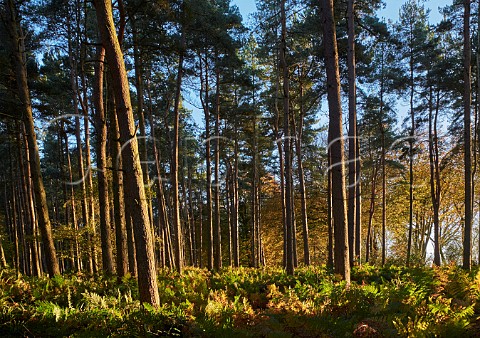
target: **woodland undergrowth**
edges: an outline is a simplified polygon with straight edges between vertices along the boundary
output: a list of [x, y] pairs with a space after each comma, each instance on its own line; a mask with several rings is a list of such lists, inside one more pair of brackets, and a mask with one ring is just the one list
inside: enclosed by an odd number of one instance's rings
[[170, 270], [161, 270], [158, 277], [162, 306], [157, 309], [139, 302], [136, 280], [128, 275], [121, 280], [114, 277], [74, 274], [50, 278], [34, 278], [16, 275], [13, 270], [0, 270], [0, 337], [28, 337], [131, 337], [136, 336], [159, 337], [175, 336], [194, 337], [435, 337], [480, 336], [480, 273], [478, 269], [467, 272], [453, 265], [436, 268], [410, 268], [394, 266], [380, 267], [365, 265], [353, 269], [352, 283], [348, 286], [324, 267], [297, 268], [294, 276], [290, 276], [280, 269], [226, 268], [215, 274], [202, 269], [187, 268], [182, 275]]

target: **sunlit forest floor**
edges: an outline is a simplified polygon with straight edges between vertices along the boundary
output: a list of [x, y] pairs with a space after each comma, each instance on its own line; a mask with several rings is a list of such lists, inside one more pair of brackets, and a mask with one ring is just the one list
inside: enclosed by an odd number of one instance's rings
[[159, 273], [159, 285], [162, 305], [158, 310], [139, 303], [136, 280], [127, 276], [119, 282], [115, 277], [94, 277], [77, 274], [50, 279], [44, 278], [17, 277], [14, 271], [4, 270], [0, 272], [0, 337], [30, 336], [35, 337], [61, 336], [84, 337], [150, 336], [221, 337], [423, 337], [457, 337], [480, 336], [480, 324], [476, 321], [480, 314], [480, 273], [476, 270], [468, 273], [453, 265], [437, 268], [411, 268], [391, 266], [381, 268], [366, 265], [353, 269], [351, 286], [347, 286], [324, 267], [299, 268], [293, 276], [288, 276], [280, 269], [227, 268], [218, 273], [211, 273], [205, 270], [189, 268], [180, 276], [175, 272], [164, 270]]

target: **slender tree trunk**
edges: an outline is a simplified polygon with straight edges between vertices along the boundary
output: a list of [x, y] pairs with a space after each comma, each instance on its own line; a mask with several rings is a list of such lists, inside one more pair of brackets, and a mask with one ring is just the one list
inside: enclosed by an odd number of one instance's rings
[[[13, 231], [14, 254], [14, 265], [17, 277], [18, 275], [19, 277], [21, 272], [20, 267], [20, 259], [19, 236], [18, 226], [19, 222], [18, 220], [17, 205], [17, 201], [16, 192], [14, 187], [12, 184], [11, 189], [11, 213], [12, 221]], [[14, 178], [13, 171], [11, 177]]]
[[138, 280], [140, 301], [149, 303], [157, 308], [160, 304], [155, 264], [154, 248], [145, 190], [144, 190], [142, 170], [138, 152], [138, 143], [135, 133], [135, 127], [130, 97], [129, 86], [124, 60], [116, 34], [113, 19], [111, 3], [109, 0], [95, 0], [95, 4], [98, 23], [113, 81], [121, 140], [123, 147], [122, 157], [124, 166], [125, 199], [131, 205], [127, 206], [131, 211], [131, 216], [135, 220], [134, 233], [136, 245], [137, 267], [139, 272]]
[[[215, 72], [216, 76], [215, 110], [215, 147], [214, 184], [214, 193], [215, 207], [214, 214], [215, 224], [213, 236], [214, 246], [214, 267], [217, 271], [221, 269], [222, 265], [221, 236], [221, 224], [220, 201], [220, 174], [219, 170], [220, 166], [220, 69], [217, 65]], [[218, 55], [216, 58], [218, 63]]]
[[127, 246], [129, 273], [133, 276], [138, 276], [137, 266], [137, 262], [135, 248], [135, 240], [133, 230], [133, 221], [129, 211], [126, 207], [125, 210], [125, 224], [126, 232]]
[[62, 122], [62, 131], [64, 134], [65, 149], [65, 153], [67, 158], [68, 184], [70, 189], [70, 197], [69, 201], [71, 213], [72, 227], [74, 235], [73, 241], [74, 242], [70, 244], [74, 246], [74, 255], [70, 258], [72, 262], [72, 267], [79, 271], [81, 270], [80, 257], [80, 253], [78, 241], [78, 223], [76, 213], [76, 201], [74, 188], [73, 177], [69, 147], [68, 136], [66, 131], [64, 131], [63, 124]]
[[159, 213], [158, 220], [158, 236], [161, 240], [162, 244], [160, 246], [159, 250], [160, 266], [165, 268], [166, 264], [166, 254], [167, 242], [165, 239], [165, 231], [169, 226], [169, 222], [166, 208], [166, 204], [163, 185], [162, 176], [161, 166], [160, 161], [160, 154], [157, 146], [157, 142], [154, 122], [153, 117], [153, 113], [151, 93], [150, 82], [148, 77], [147, 79], [147, 84], [149, 103], [148, 115], [149, 121], [151, 128], [151, 134], [153, 141], [153, 148], [155, 161], [156, 171], [157, 188], [158, 212]]
[[[273, 130], [275, 137], [275, 141], [277, 145], [277, 149], [279, 160], [279, 177], [281, 193], [281, 201], [282, 221], [284, 238], [283, 239], [284, 244], [283, 249], [283, 266], [286, 267], [287, 240], [286, 239], [286, 213], [285, 192], [285, 188], [284, 161], [283, 152], [282, 141], [280, 133], [280, 111], [278, 105], [278, 99], [275, 99], [274, 103], [275, 113], [275, 117], [273, 126]], [[276, 73], [276, 83], [275, 81], [276, 88], [275, 93], [276, 93], [275, 97], [278, 98], [280, 97], [280, 75], [278, 71]]]
[[[476, 122], [475, 129], [476, 139], [473, 147], [477, 149], [474, 153], [478, 159], [478, 152], [480, 149], [480, 122], [479, 113], [480, 106], [479, 102], [480, 96], [480, 25], [477, 24], [477, 56], [476, 54], [477, 83], [476, 94], [477, 98], [476, 103]], [[478, 257], [478, 261], [480, 264], [480, 225], [479, 228]], [[477, 22], [480, 22], [480, 10], [477, 10]], [[472, 194], [472, 200], [473, 202], [476, 195]], [[438, 100], [437, 101], [437, 110], [439, 105]], [[480, 213], [478, 213], [478, 217], [480, 221]], [[478, 165], [477, 160], [475, 160], [476, 165]], [[479, 205], [480, 207], [480, 200]]]
[[[184, 240], [184, 244], [182, 247], [184, 260], [183, 264], [186, 265], [187, 263], [186, 257], [187, 255], [187, 250], [188, 248], [189, 261], [191, 266], [195, 265], [194, 264], [193, 255], [193, 243], [192, 232], [190, 228], [190, 216], [188, 202], [188, 198], [187, 194], [185, 169], [189, 170], [188, 169], [188, 163], [187, 156], [182, 156], [183, 160], [182, 167], [180, 167], [179, 174], [180, 178], [179, 185], [181, 189], [182, 198], [180, 202], [180, 207], [182, 211], [183, 225], [183, 230], [182, 237]], [[181, 140], [179, 146], [183, 147]]]
[[[30, 242], [31, 242], [32, 235], [31, 231], [32, 227], [32, 219], [30, 215], [30, 210], [28, 204], [27, 198], [28, 191], [26, 185], [26, 180], [24, 160], [22, 151], [23, 147], [21, 143], [22, 137], [18, 132], [19, 128], [17, 121], [15, 124], [15, 139], [17, 147], [17, 158], [19, 174], [19, 183], [18, 188], [21, 199], [21, 210], [20, 215], [22, 216], [22, 220], [23, 226], [25, 230], [24, 240], [24, 254], [25, 260], [24, 264], [27, 268], [25, 272], [31, 276], [33, 268], [31, 262]], [[25, 237], [29, 237], [27, 245], [27, 239]]]
[[237, 122], [235, 119], [234, 124], [234, 156], [233, 163], [231, 185], [232, 183], [232, 210], [231, 214], [232, 218], [232, 247], [233, 263], [234, 267], [239, 267], [240, 263], [239, 252], [239, 205], [238, 182], [238, 137]]
[[350, 281], [350, 272], [346, 202], [344, 156], [344, 147], [342, 123], [342, 113], [340, 91], [340, 81], [338, 63], [338, 56], [334, 18], [333, 9], [333, 0], [321, 0], [321, 7], [324, 37], [325, 59], [327, 76], [329, 115], [329, 129], [332, 140], [330, 144], [332, 161], [332, 203], [334, 226], [334, 235], [335, 243], [334, 256], [335, 272], [341, 274], [348, 284]]
[[196, 237], [195, 220], [194, 205], [193, 201], [194, 195], [192, 184], [193, 176], [192, 178], [193, 173], [192, 172], [193, 168], [191, 163], [188, 163], [188, 210], [190, 223], [189, 223], [192, 252], [192, 266], [198, 266], [197, 262], [197, 242]]
[[183, 71], [184, 55], [186, 46], [184, 33], [182, 30], [181, 45], [181, 49], [179, 53], [179, 57], [177, 77], [174, 108], [174, 134], [172, 154], [172, 164], [171, 175], [173, 195], [173, 223], [175, 246], [175, 265], [177, 270], [181, 272], [183, 268], [183, 246], [182, 231], [180, 215], [179, 184], [178, 182], [179, 152], [179, 142], [180, 106]]
[[[386, 262], [386, 220], [387, 222], [386, 215], [386, 162], [386, 158], [385, 129], [383, 123], [381, 126], [382, 150], [381, 148], [382, 154], [381, 160], [382, 170], [382, 266], [384, 266]], [[381, 109], [383, 111], [383, 105]]]
[[232, 222], [232, 213], [233, 209], [232, 198], [232, 190], [233, 192], [232, 183], [232, 170], [230, 160], [226, 158], [226, 169], [227, 167], [225, 178], [225, 207], [227, 215], [228, 247], [228, 258], [229, 266], [231, 267], [233, 266], [232, 237], [232, 231], [233, 227]]
[[464, 52], [464, 95], [463, 99], [464, 103], [464, 164], [465, 188], [465, 223], [463, 243], [463, 268], [467, 270], [471, 270], [472, 240], [472, 215], [473, 211], [472, 204], [472, 171], [471, 148], [471, 63], [470, 22], [470, 0], [464, 0]]
[[[70, 68], [70, 84], [72, 91], [72, 98], [73, 110], [75, 117], [75, 133], [77, 149], [77, 156], [78, 162], [77, 166], [78, 172], [78, 182], [80, 187], [81, 197], [80, 199], [82, 216], [81, 221], [82, 225], [87, 224], [87, 207], [86, 194], [85, 175], [83, 159], [83, 150], [80, 127], [80, 116], [78, 95], [79, 95], [77, 83], [77, 70], [76, 72], [77, 65], [75, 61], [74, 54], [72, 36], [72, 29], [69, 16], [67, 19], [68, 41], [68, 52]], [[81, 257], [79, 254], [78, 260], [79, 270], [81, 269]], [[78, 235], [76, 238], [76, 248], [79, 249], [78, 244]], [[77, 253], [80, 254], [80, 253], [77, 249]]]
[[372, 251], [373, 225], [373, 218], [375, 211], [376, 183], [377, 185], [377, 174], [378, 168], [372, 168], [371, 190], [370, 204], [369, 213], [368, 226], [367, 230], [366, 247], [366, 256], [365, 261], [368, 263], [370, 260], [370, 256]]
[[[437, 184], [437, 177], [438, 155], [435, 144], [437, 143], [436, 138], [436, 113], [434, 119], [433, 96], [433, 88], [430, 88], [429, 103], [429, 151], [430, 173], [430, 190], [432, 202], [433, 212], [434, 234], [434, 259], [433, 263], [439, 267], [441, 263], [440, 250], [439, 213], [439, 200], [437, 200], [438, 193], [440, 188]], [[437, 106], [436, 110], [438, 110], [439, 102], [437, 101]]]
[[[334, 247], [334, 243], [333, 245], [334, 239], [333, 223], [332, 210], [332, 174], [331, 167], [332, 169], [331, 150], [328, 146], [327, 153], [327, 199], [327, 229], [328, 233], [327, 250], [327, 267], [334, 269], [334, 252], [333, 254]], [[330, 129], [328, 132], [328, 145], [331, 141]]]
[[362, 227], [361, 220], [362, 216], [361, 193], [362, 186], [361, 175], [361, 163], [360, 148], [360, 144], [358, 136], [358, 128], [357, 131], [357, 136], [356, 134], [357, 139], [356, 146], [357, 150], [356, 169], [357, 176], [356, 193], [356, 216], [355, 214], [356, 219], [355, 224], [356, 224], [355, 247], [355, 255], [358, 259], [358, 263], [361, 264], [362, 260]]
[[[84, 135], [85, 149], [85, 162], [86, 172], [84, 172], [86, 208], [87, 209], [87, 213], [84, 225], [87, 230], [86, 238], [87, 242], [88, 271], [92, 274], [97, 271], [97, 263], [95, 241], [96, 234], [95, 219], [94, 199], [91, 158], [90, 145], [90, 136], [88, 100], [88, 95], [87, 82], [85, 72], [85, 62], [86, 56], [85, 44], [82, 44], [81, 53], [81, 71], [80, 76], [82, 85], [83, 97], [79, 99], [83, 114]], [[76, 86], [78, 95], [80, 96], [80, 92], [77, 84]], [[87, 40], [85, 29], [83, 38]]]
[[15, 70], [19, 99], [22, 105], [23, 114], [26, 133], [30, 155], [30, 163], [38, 220], [38, 224], [42, 237], [45, 254], [47, 271], [51, 277], [60, 273], [53, 240], [46, 196], [41, 172], [40, 161], [33, 117], [29, 90], [28, 88], [25, 57], [24, 37], [16, 20], [17, 15], [13, 0], [6, 0], [6, 18], [5, 22], [9, 37], [10, 46], [13, 59], [13, 66]]
[[32, 178], [30, 166], [29, 164], [30, 162], [28, 143], [26, 138], [25, 127], [22, 122], [19, 127], [20, 129], [20, 136], [22, 140], [23, 150], [27, 164], [22, 166], [25, 171], [25, 186], [26, 190], [27, 204], [28, 214], [30, 218], [31, 230], [31, 234], [32, 238], [30, 243], [31, 247], [32, 256], [33, 262], [33, 276], [41, 276], [42, 272], [40, 260], [40, 253], [38, 249], [37, 219], [35, 208], [34, 199], [34, 192], [32, 186]]
[[[138, 127], [140, 132], [139, 143], [139, 154], [142, 167], [143, 179], [145, 187], [150, 187], [149, 167], [148, 166], [147, 140], [144, 107], [144, 93], [143, 70], [143, 61], [142, 54], [138, 40], [138, 32], [135, 23], [136, 23], [135, 14], [130, 15], [131, 20], [134, 56], [135, 76], [135, 85], [137, 93], [137, 105]], [[152, 200], [150, 190], [146, 188], [150, 224], [152, 227], [152, 233], [154, 233], [154, 226], [153, 228], [154, 221]], [[121, 26], [120, 31], [125, 30], [125, 24], [122, 20], [125, 20], [126, 14], [123, 9], [123, 1], [119, 1], [121, 20]], [[119, 35], [119, 42], [122, 43], [123, 37], [123, 32], [121, 39]]]
[[356, 144], [357, 140], [356, 91], [355, 36], [355, 24], [354, 20], [355, 4], [355, 0], [348, 0], [348, 6], [347, 10], [348, 20], [348, 53], [347, 57], [348, 71], [348, 77], [349, 113], [349, 144], [348, 148], [349, 152], [348, 189], [348, 236], [350, 265], [353, 266], [356, 257], [355, 253], [356, 219], [356, 206], [357, 183], [356, 162], [358, 157]]
[[251, 266], [256, 268], [258, 265], [257, 249], [258, 243], [257, 239], [258, 235], [257, 218], [257, 184], [258, 179], [257, 166], [257, 151], [256, 128], [257, 124], [255, 112], [254, 111], [252, 120], [253, 126], [253, 138], [252, 161], [252, 174], [251, 207], [251, 249]]
[[289, 128], [290, 122], [289, 97], [289, 70], [286, 61], [287, 48], [286, 44], [287, 28], [286, 23], [285, 0], [281, 0], [281, 23], [282, 27], [281, 34], [280, 65], [283, 71], [283, 101], [284, 123], [284, 143], [285, 165], [285, 186], [286, 232], [286, 265], [285, 263], [287, 275], [293, 275], [295, 266], [294, 261], [294, 229], [292, 189], [292, 170], [290, 138], [290, 132]]
[[[409, 60], [410, 74], [410, 119], [411, 125], [409, 143], [409, 227], [408, 234], [407, 251], [406, 266], [409, 266], [410, 262], [412, 242], [413, 223], [414, 205], [414, 173], [413, 168], [414, 148], [415, 126], [414, 96], [415, 90], [414, 68], [413, 47], [410, 46], [410, 56]], [[410, 28], [410, 32], [412, 32], [412, 28]]]
[[303, 161], [302, 145], [304, 112], [303, 84], [301, 81], [299, 90], [300, 92], [300, 108], [299, 121], [298, 132], [296, 129], [295, 117], [292, 121], [293, 134], [296, 135], [295, 142], [295, 148], [296, 152], [298, 176], [300, 193], [301, 201], [301, 212], [303, 236], [303, 241], [304, 263], [306, 266], [310, 265], [309, 236], [308, 222], [307, 207], [307, 202]]
[[95, 109], [95, 117], [97, 137], [96, 151], [97, 155], [97, 170], [99, 208], [100, 215], [100, 230], [102, 253], [102, 259], [103, 269], [106, 274], [113, 274], [113, 255], [111, 241], [110, 218], [108, 187], [108, 181], [106, 173], [107, 167], [107, 154], [106, 150], [107, 134], [106, 117], [105, 115], [103, 94], [104, 82], [104, 68], [105, 50], [103, 46], [98, 46], [96, 54], [95, 75], [95, 80], [93, 92], [93, 97]]
[[[207, 268], [212, 271], [213, 267], [214, 254], [213, 245], [213, 222], [212, 199], [211, 177], [212, 175], [211, 164], [210, 123], [209, 100], [209, 93], [208, 68], [208, 59], [205, 55], [204, 66], [206, 68], [200, 67], [201, 89], [200, 97], [204, 111], [205, 117], [205, 135], [206, 139], [205, 143], [206, 147], [206, 174], [207, 220], [207, 244], [208, 248], [207, 253]], [[204, 70], [205, 74], [202, 74]]]
[[199, 216], [198, 237], [198, 254], [197, 252], [198, 260], [198, 265], [201, 269], [202, 268], [204, 267], [203, 260], [203, 209], [203, 204], [202, 193], [198, 192], [197, 198], [197, 202], [199, 206]]
[[115, 107], [109, 111], [110, 115], [110, 145], [112, 161], [112, 189], [114, 193], [113, 196], [113, 209], [114, 211], [113, 218], [115, 230], [116, 248], [116, 271], [119, 278], [125, 276], [128, 271], [128, 259], [127, 238], [125, 212], [125, 204], [123, 182], [123, 172], [120, 139], [120, 135], [118, 131], [118, 122]]
[[380, 106], [379, 110], [381, 119], [379, 127], [381, 132], [381, 155], [382, 177], [382, 266], [385, 265], [386, 259], [386, 221], [387, 223], [386, 214], [386, 150], [386, 141], [385, 139], [386, 127], [384, 124], [385, 119], [384, 104], [384, 56], [382, 52], [381, 74], [380, 85]]

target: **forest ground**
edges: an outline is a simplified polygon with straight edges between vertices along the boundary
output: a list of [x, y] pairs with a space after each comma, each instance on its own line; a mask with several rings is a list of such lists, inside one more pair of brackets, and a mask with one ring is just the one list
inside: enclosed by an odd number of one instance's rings
[[468, 273], [453, 264], [439, 268], [412, 268], [389, 266], [381, 268], [365, 265], [353, 269], [351, 286], [347, 285], [324, 267], [297, 268], [294, 276], [288, 276], [282, 269], [225, 268], [218, 273], [212, 273], [202, 269], [188, 268], [180, 277], [175, 271], [161, 270], [158, 277], [162, 306], [158, 309], [139, 304], [137, 285], [134, 278], [127, 276], [120, 281], [113, 277], [74, 274], [49, 278], [18, 277], [13, 270], [0, 270], [0, 337], [28, 336], [33, 337], [120, 337], [144, 336], [227, 337], [455, 337], [480, 336], [480, 273], [478, 269]]

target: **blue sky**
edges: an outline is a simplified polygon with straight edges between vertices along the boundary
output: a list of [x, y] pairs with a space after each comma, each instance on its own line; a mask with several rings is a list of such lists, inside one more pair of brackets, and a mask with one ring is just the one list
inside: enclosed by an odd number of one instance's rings
[[[385, 9], [384, 9], [379, 12], [379, 16], [384, 18], [388, 20], [389, 19], [396, 21], [398, 17], [399, 10], [401, 6], [405, 1], [399, 0], [385, 0], [386, 5]], [[443, 7], [452, 3], [454, 0], [429, 0], [425, 2], [425, 6], [431, 10], [430, 15], [430, 21], [433, 23], [439, 22], [442, 18], [438, 10], [439, 7]], [[248, 15], [256, 10], [255, 0], [232, 0], [232, 2], [238, 6], [244, 20], [248, 19]]]

